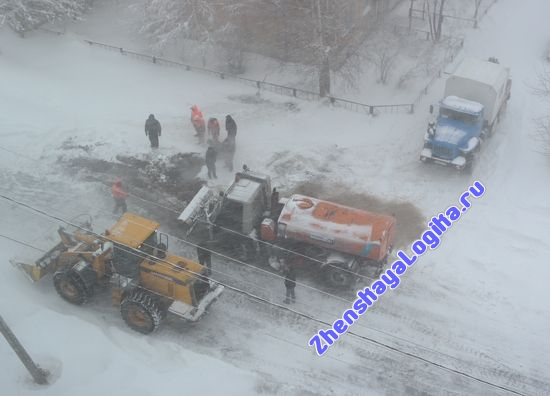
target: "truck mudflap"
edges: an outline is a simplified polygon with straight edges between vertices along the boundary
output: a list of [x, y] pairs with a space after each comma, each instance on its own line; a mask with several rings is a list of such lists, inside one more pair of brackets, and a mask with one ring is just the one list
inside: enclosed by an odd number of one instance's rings
[[184, 319], [195, 322], [199, 320], [205, 313], [207, 308], [215, 301], [224, 290], [225, 287], [212, 281], [210, 281], [210, 290], [207, 294], [206, 293], [197, 307], [178, 301], [174, 301], [168, 309], [169, 312]]
[[452, 160], [447, 160], [435, 157], [432, 154], [432, 150], [428, 148], [423, 148], [420, 154], [420, 160], [423, 162], [431, 162], [439, 165], [446, 166], [451, 166], [457, 169], [457, 170], [461, 170], [465, 168], [467, 162], [465, 156], [458, 156]]

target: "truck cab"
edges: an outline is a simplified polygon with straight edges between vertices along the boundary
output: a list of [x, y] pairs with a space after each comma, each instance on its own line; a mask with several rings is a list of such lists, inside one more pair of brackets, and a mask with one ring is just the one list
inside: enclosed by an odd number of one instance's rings
[[222, 207], [217, 217], [216, 225], [236, 231], [242, 234], [248, 235], [255, 230], [270, 207], [270, 177], [248, 171], [236, 173], [234, 182], [226, 191], [223, 198]]
[[[470, 169], [482, 140], [492, 135], [498, 122], [504, 113], [511, 94], [511, 88], [512, 82], [509, 69], [501, 65], [496, 58], [491, 57], [487, 60], [471, 58], [465, 58], [460, 61], [453, 73], [449, 75], [445, 83], [443, 98], [439, 104], [439, 113], [435, 121], [430, 122], [424, 140], [424, 145], [419, 159], [423, 162], [430, 162], [442, 165], [449, 165], [459, 170]], [[434, 114], [433, 106], [430, 106], [430, 113]]]
[[432, 121], [429, 125], [424, 138], [424, 147], [419, 158], [424, 162], [431, 161], [445, 165], [450, 165], [459, 170], [464, 169], [471, 161], [472, 155], [478, 150], [484, 127], [484, 108], [482, 104], [454, 96], [448, 96], [439, 103], [439, 113], [436, 122]]

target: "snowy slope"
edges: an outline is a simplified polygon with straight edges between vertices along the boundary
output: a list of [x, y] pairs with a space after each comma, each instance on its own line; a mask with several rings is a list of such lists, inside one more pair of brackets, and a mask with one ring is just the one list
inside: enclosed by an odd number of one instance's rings
[[[529, 394], [550, 394], [550, 343], [546, 336], [550, 323], [546, 311], [549, 243], [548, 162], [535, 152], [533, 119], [546, 109], [528, 90], [547, 38], [543, 36], [550, 4], [543, 0], [523, 4], [509, 0], [498, 1], [478, 29], [470, 32], [465, 45], [465, 53], [483, 58], [494, 56], [511, 68], [514, 82], [508, 112], [497, 133], [486, 145], [472, 176], [457, 175], [446, 169], [422, 166], [417, 160], [427, 119], [428, 100], [436, 101], [443, 85], [440, 80], [415, 115], [384, 116], [374, 119], [317, 104], [298, 102], [299, 112], [288, 108], [286, 98], [264, 94], [258, 99], [254, 91], [236, 83], [151, 65], [84, 45], [73, 36], [58, 37], [37, 35], [22, 41], [3, 31], [0, 35], [0, 108], [4, 109], [0, 122], [1, 146], [19, 154], [1, 151], [0, 191], [67, 218], [90, 211], [100, 228], [112, 222], [110, 197], [101, 186], [67, 178], [54, 165], [58, 155], [75, 155], [58, 147], [68, 138], [92, 147], [92, 156], [109, 159], [120, 153], [140, 154], [150, 151], [142, 128], [146, 116], [153, 111], [163, 124], [160, 155], [205, 150], [193, 142], [188, 106], [197, 102], [208, 116], [231, 113], [239, 124], [236, 163], [273, 174], [275, 185], [288, 187], [305, 180], [338, 183], [343, 192], [358, 192], [412, 203], [421, 209], [425, 220], [458, 202], [459, 194], [475, 180], [483, 181], [488, 190], [445, 235], [440, 248], [425, 255], [405, 275], [398, 289], [383, 296], [353, 327], [353, 331], [482, 379]], [[35, 289], [7, 264], [1, 267], [0, 311], [36, 355], [60, 370], [60, 379], [46, 391], [52, 394], [73, 394], [81, 382], [91, 394], [117, 386], [121, 378], [133, 394], [156, 394], [200, 385], [203, 371], [223, 381], [207, 381], [206, 395], [218, 390], [243, 394], [467, 394], [486, 395], [508, 393], [346, 335], [320, 359], [306, 343], [320, 325], [263, 306], [234, 293], [226, 292], [204, 320], [193, 326], [172, 320], [152, 337], [141, 337], [127, 330], [115, 310], [98, 303], [83, 309], [65, 305], [46, 281]], [[0, 232], [46, 249], [54, 243], [54, 222], [2, 201]], [[268, 273], [232, 263], [215, 262], [221, 277], [280, 303], [282, 281]], [[348, 306], [354, 295], [330, 296], [299, 286], [297, 309], [332, 323]], [[30, 385], [22, 384], [23, 370], [0, 342], [1, 380], [14, 395], [30, 393]], [[35, 257], [38, 253], [0, 239], [3, 262], [12, 256]], [[399, 248], [405, 249], [419, 235], [407, 235]], [[131, 210], [144, 211], [139, 202], [130, 200]], [[222, 181], [230, 181], [231, 173], [220, 171]]]

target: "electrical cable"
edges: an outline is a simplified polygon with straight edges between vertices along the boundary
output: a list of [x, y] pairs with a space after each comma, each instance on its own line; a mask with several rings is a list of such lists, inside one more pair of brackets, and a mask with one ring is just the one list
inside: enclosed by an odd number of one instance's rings
[[[441, 369], [486, 385], [517, 395], [524, 395], [518, 391], [480, 378], [475, 376], [430, 360], [398, 348], [348, 330], [346, 333], [357, 338], [407, 357], [414, 359]], [[304, 318], [329, 327], [333, 326], [329, 323], [324, 321], [282, 305], [274, 303], [248, 292], [232, 286], [219, 282], [215, 282], [229, 289], [249, 297], [257, 301], [265, 303], [293, 313]], [[44, 211], [0, 193], [0, 198], [26, 208], [44, 216], [77, 228], [101, 239], [109, 240], [108, 236], [101, 235], [90, 231], [83, 227], [56, 216], [50, 214]], [[147, 254], [136, 249], [125, 246], [127, 253], [133, 252], [138, 257], [142, 257], [146, 256], [158, 263], [168, 264], [170, 268], [174, 268], [173, 264], [154, 256]], [[207, 277], [185, 268], [184, 270], [196, 276], [201, 280], [208, 279]]]
[[[365, 329], [377, 332], [386, 336], [391, 337], [419, 348], [448, 358], [460, 362], [457, 358], [444, 353], [402, 338], [375, 328], [373, 328], [356, 322], [357, 327], [365, 328]], [[230, 257], [215, 251], [201, 247], [203, 249], [218, 256], [244, 265], [256, 271], [263, 272], [271, 276], [285, 279], [281, 275], [262, 269], [242, 261]], [[342, 301], [349, 303], [354, 302], [344, 298], [324, 291], [309, 285], [299, 282], [295, 282], [299, 285], [305, 288], [310, 289]], [[271, 296], [271, 290], [265, 288], [253, 282], [244, 281], [221, 271], [212, 269], [213, 272], [216, 272], [231, 279], [235, 279], [246, 284], [252, 285], [256, 287], [260, 290], [268, 291]], [[177, 214], [178, 212], [173, 209], [145, 199], [133, 194], [128, 194], [141, 200], [163, 208]], [[165, 233], [169, 237], [195, 247], [199, 246], [187, 240]], [[301, 303], [307, 307], [312, 307], [320, 313], [332, 314], [324, 310], [318, 307]], [[30, 160], [39, 161], [19, 154], [13, 151], [0, 147], [6, 151]], [[248, 236], [229, 229], [225, 229], [250, 239], [257, 240]], [[108, 187], [108, 184], [94, 177], [95, 180]], [[304, 255], [302, 256], [315, 261], [322, 262]], [[299, 254], [291, 250], [283, 249], [289, 252]], [[108, 213], [109, 212], [99, 209], [100, 212]], [[273, 246], [273, 244], [263, 241], [261, 241], [267, 244]], [[156, 246], [144, 245], [150, 247], [154, 248]], [[301, 312], [292, 310], [294, 312], [299, 313]], [[109, 213], [111, 217], [115, 216]], [[200, 277], [202, 275], [196, 274]]]

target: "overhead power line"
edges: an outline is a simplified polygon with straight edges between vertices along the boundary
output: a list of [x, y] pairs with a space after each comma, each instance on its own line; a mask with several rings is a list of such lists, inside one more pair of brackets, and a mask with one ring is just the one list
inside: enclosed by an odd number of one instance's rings
[[[356, 338], [386, 349], [396, 353], [424, 363], [486, 385], [509, 393], [524, 396], [521, 392], [515, 390], [483, 379], [456, 369], [452, 368], [425, 358], [373, 339], [349, 330], [346, 333]], [[227, 288], [255, 300], [293, 313], [301, 317], [312, 321], [324, 326], [331, 327], [333, 326], [329, 323], [312, 316], [272, 302], [261, 297], [227, 284], [220, 282], [216, 282]], [[98, 234], [62, 218], [12, 198], [0, 193], [0, 198], [30, 210], [34, 212], [81, 230], [104, 240], [109, 240], [108, 236]], [[145, 253], [133, 248], [125, 247], [126, 251], [139, 257], [146, 256], [160, 264], [173, 268], [172, 264], [162, 259]], [[186, 271], [196, 276], [200, 279], [206, 279], [204, 275], [186, 269]]]

